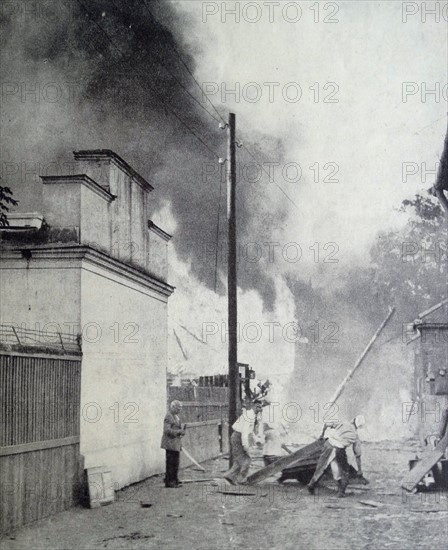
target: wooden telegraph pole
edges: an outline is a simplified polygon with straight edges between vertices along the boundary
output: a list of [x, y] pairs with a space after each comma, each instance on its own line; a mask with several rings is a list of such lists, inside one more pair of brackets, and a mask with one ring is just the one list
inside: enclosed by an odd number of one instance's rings
[[[234, 113], [230, 113], [228, 125], [228, 153], [227, 160], [229, 164], [229, 168], [227, 172], [227, 208], [228, 230], [228, 334], [229, 338], [228, 353], [229, 397], [229, 444], [232, 431], [232, 426], [237, 419], [238, 415], [239, 381], [239, 372], [237, 360], [237, 270], [236, 215], [236, 150], [235, 131], [236, 125]], [[232, 465], [232, 455], [230, 455], [230, 465]]]

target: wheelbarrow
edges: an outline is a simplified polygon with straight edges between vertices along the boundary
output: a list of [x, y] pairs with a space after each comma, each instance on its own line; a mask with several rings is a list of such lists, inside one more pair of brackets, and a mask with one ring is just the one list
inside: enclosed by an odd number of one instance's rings
[[[298, 461], [291, 466], [282, 470], [280, 478], [277, 480], [280, 484], [289, 479], [295, 479], [300, 483], [305, 485], [309, 483], [315, 471], [320, 455], [322, 451], [324, 443], [322, 439], [322, 445], [319, 446], [312, 455], [305, 458], [298, 459]], [[364, 478], [358, 478], [357, 471], [353, 466], [348, 465], [348, 471], [347, 471], [349, 479], [355, 479], [359, 480], [363, 483], [367, 483]], [[269, 463], [274, 461], [280, 457], [265, 457], [265, 463]]]

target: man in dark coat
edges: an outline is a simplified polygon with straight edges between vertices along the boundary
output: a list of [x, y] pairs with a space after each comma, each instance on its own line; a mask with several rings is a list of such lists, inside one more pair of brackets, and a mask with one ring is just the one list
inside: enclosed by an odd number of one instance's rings
[[165, 449], [166, 453], [166, 463], [165, 486], [168, 488], [178, 488], [181, 484], [178, 478], [178, 474], [180, 454], [182, 447], [182, 437], [186, 434], [180, 422], [179, 414], [182, 408], [182, 404], [176, 400], [170, 404], [170, 410], [164, 418], [164, 426], [161, 444], [161, 448]]

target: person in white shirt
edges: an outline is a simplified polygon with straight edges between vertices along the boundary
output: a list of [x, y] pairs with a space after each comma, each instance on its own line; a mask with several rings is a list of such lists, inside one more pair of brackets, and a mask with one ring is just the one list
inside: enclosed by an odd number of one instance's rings
[[248, 404], [246, 409], [243, 410], [241, 415], [232, 427], [233, 432], [230, 439], [231, 453], [233, 464], [231, 468], [222, 477], [232, 484], [243, 483], [246, 481], [251, 461], [249, 450], [250, 445], [249, 440], [249, 436], [254, 433], [254, 428], [257, 415], [262, 411], [262, 405], [260, 401], [255, 401], [252, 403]]
[[312, 495], [319, 480], [323, 475], [327, 467], [330, 466], [335, 480], [338, 484], [338, 497], [344, 497], [346, 488], [348, 484], [348, 466], [346, 451], [348, 447], [352, 446], [357, 463], [357, 476], [364, 481], [361, 465], [361, 444], [357, 430], [365, 425], [365, 419], [363, 415], [359, 414], [350, 422], [340, 422], [330, 423], [325, 426], [324, 435], [325, 443], [313, 476], [307, 487], [309, 491]]
[[266, 421], [264, 424], [264, 434], [263, 455], [264, 465], [266, 466], [278, 459], [280, 457], [288, 454], [282, 446], [283, 440], [283, 435], [287, 435], [287, 428], [280, 422], [272, 422]]

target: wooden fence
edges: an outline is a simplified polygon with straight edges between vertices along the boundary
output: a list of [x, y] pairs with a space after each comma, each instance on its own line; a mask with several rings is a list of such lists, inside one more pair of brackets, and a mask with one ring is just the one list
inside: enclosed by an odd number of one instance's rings
[[[202, 461], [216, 457], [228, 451], [228, 387], [191, 387], [193, 386], [183, 387], [169, 386], [168, 391], [168, 402], [176, 399], [182, 402], [182, 409], [181, 418], [187, 425], [186, 435], [183, 442], [188, 451], [198, 460]], [[184, 456], [181, 463], [182, 467], [189, 464]]]
[[201, 403], [216, 402], [226, 404], [228, 401], [229, 391], [227, 387], [217, 387], [209, 386], [205, 387], [197, 386], [168, 386], [168, 401], [177, 400], [184, 402], [191, 402], [196, 401]]
[[82, 491], [82, 466], [79, 453], [80, 405], [81, 355], [58, 355], [62, 350], [56, 350], [55, 355], [36, 353], [32, 354], [0, 349], [0, 419], [2, 428], [0, 434], [0, 491], [2, 495], [0, 502], [0, 532], [7, 532], [16, 527], [61, 511], [79, 502]]

